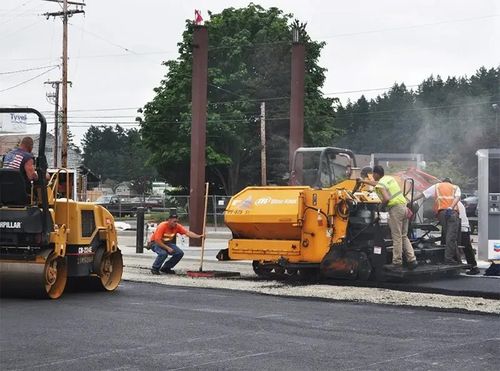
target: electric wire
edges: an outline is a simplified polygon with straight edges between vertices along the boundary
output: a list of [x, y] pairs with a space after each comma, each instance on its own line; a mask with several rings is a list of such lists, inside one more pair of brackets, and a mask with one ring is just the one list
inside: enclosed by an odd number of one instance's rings
[[[400, 113], [420, 111], [424, 111], [462, 107], [468, 107], [482, 105], [487, 105], [496, 103], [500, 103], [500, 101], [490, 100], [480, 102], [455, 104], [425, 107], [411, 108], [400, 110], [392, 110], [374, 111], [358, 112], [340, 113], [343, 115], [376, 115], [388, 113]], [[114, 118], [135, 118], [140, 115], [127, 115], [101, 116], [93, 115], [91, 116], [68, 116], [73, 119], [84, 118], [88, 119], [93, 118], [97, 119]], [[123, 110], [137, 109], [134, 107], [129, 108], [119, 108], [97, 109], [91, 109], [73, 110], [67, 111], [72, 113], [77, 112], [102, 111]], [[249, 111], [238, 113], [241, 114], [253, 115], [256, 117], [260, 117], [260, 111]], [[331, 116], [321, 115], [316, 117], [333, 117]], [[159, 121], [145, 121], [149, 123], [155, 123]], [[178, 121], [169, 121], [166, 123], [175, 123]], [[51, 111], [43, 111], [41, 112], [52, 113]], [[222, 115], [230, 114], [232, 113], [222, 113]], [[335, 116], [339, 114], [338, 112], [335, 112]], [[116, 121], [122, 123], [126, 121]], [[279, 110], [283, 113], [286, 111]], [[244, 121], [243, 119], [239, 119], [237, 120]], [[485, 98], [489, 96], [481, 96]], [[217, 114], [217, 111], [212, 113]], [[208, 111], [209, 114], [213, 112]], [[161, 122], [167, 122], [162, 120]]]
[[[413, 29], [423, 27], [427, 27], [460, 22], [465, 22], [499, 17], [500, 14], [491, 14], [487, 15], [458, 19], [446, 20], [430, 23], [384, 28], [380, 29], [338, 34], [315, 38], [316, 41], [320, 41], [335, 38], [361, 35], [391, 31], [397, 31], [407, 29]], [[137, 52], [130, 49], [119, 44], [115, 43], [85, 29], [85, 32], [91, 34], [96, 37], [127, 52], [128, 53], [116, 54], [107, 54], [97, 55], [79, 56], [79, 58], [102, 58], [126, 56], [134, 55], [135, 56], [161, 54], [173, 54], [178, 52], [170, 50], [164, 51]], [[252, 48], [270, 46], [289, 44], [291, 42], [287, 41], [276, 41], [257, 43], [245, 46], [247, 49]], [[208, 51], [213, 51], [233, 48], [234, 46], [227, 45], [221, 46], [209, 46]], [[80, 27], [73, 24], [70, 24], [75, 27]], [[32, 58], [36, 60], [41, 58]], [[26, 61], [31, 59], [22, 59]]]
[[52, 67], [57, 67], [60, 65], [44, 65], [46, 66], [42, 66], [36, 67], [23, 69], [19, 70], [3, 72], [0, 72], [0, 75], [4, 75], [20, 73], [37, 70], [46, 69]]
[[2, 89], [1, 88], [0, 93], [16, 88], [40, 77], [46, 74], [59, 67], [59, 66], [56, 65], [56, 66], [49, 69], [31, 78], [21, 82], [17, 84], [4, 89]]
[[[104, 120], [100, 121], [86, 121], [68, 120], [68, 125], [75, 127], [106, 126], [141, 126], [141, 123], [128, 121], [108, 121]], [[459, 120], [472, 121], [480, 119], [493, 119], [495, 115], [485, 116], [472, 116], [465, 114], [461, 116], [445, 117], [441, 117], [436, 120], [441, 121], [450, 121]], [[257, 122], [260, 120], [257, 114], [253, 117], [244, 119], [224, 120], [212, 119], [214, 120], [207, 120], [207, 123], [217, 123], [221, 122], [226, 123], [240, 123], [245, 124]], [[175, 121], [161, 120], [145, 122], [148, 124], [186, 124], [188, 125], [192, 122], [189, 120], [179, 120]], [[304, 116], [305, 121], [329, 118], [332, 119], [334, 116], [318, 115], [312, 116]], [[290, 116], [271, 116], [270, 118], [266, 117], [266, 121], [289, 120]], [[375, 119], [369, 123], [373, 124], [381, 124], [394, 121], [389, 118], [383, 119]], [[413, 118], [402, 118], [397, 120], [399, 123], [421, 121], [421, 120]], [[34, 126], [40, 124], [37, 122], [28, 122], [27, 125]], [[162, 132], [157, 127], [153, 130], [147, 130], [151, 132]], [[53, 119], [47, 119], [47, 123], [49, 124], [53, 123]]]
[[491, 14], [487, 15], [458, 19], [446, 20], [435, 22], [421, 24], [401, 26], [395, 27], [386, 28], [375, 30], [362, 31], [331, 35], [332, 36], [321, 37], [317, 40], [325, 40], [335, 38], [351, 36], [355, 36], [369, 34], [385, 32], [392, 31], [397, 31], [417, 28], [426, 27], [436, 26], [446, 24], [472, 21], [498, 17], [500, 16], [500, 14]]
[[86, 33], [111, 45], [121, 49], [129, 53], [133, 54], [138, 55], [138, 53], [131, 49], [121, 45], [113, 42], [97, 34], [72, 23], [68, 23], [68, 25], [72, 26], [72, 27], [80, 29], [82, 32]]

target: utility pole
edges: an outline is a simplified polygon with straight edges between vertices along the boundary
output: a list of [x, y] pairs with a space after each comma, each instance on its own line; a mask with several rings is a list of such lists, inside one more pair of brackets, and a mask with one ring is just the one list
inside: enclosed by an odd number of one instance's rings
[[[84, 13], [83, 7], [86, 3], [63, 0], [46, 0], [44, 1], [55, 2], [63, 5], [63, 12], [57, 12], [47, 13], [43, 14], [48, 18], [53, 17], [61, 17], [63, 21], [63, 38], [62, 73], [62, 129], [61, 166], [66, 169], [67, 165], [68, 134], [67, 119], [67, 102], [68, 68], [67, 64], [68, 58], [68, 18], [75, 14]], [[68, 9], [68, 5], [74, 5], [78, 9]]]
[[[206, 129], [207, 107], [207, 85], [208, 63], [208, 30], [206, 26], [196, 25], [194, 27], [192, 45], [193, 49], [192, 72], [192, 109], [191, 142], [190, 179], [189, 220], [189, 228], [197, 233], [203, 233], [204, 205], [205, 170], [206, 162]], [[202, 240], [190, 238], [189, 241], [190, 246], [202, 246]]]
[[304, 131], [304, 112], [305, 66], [305, 45], [300, 39], [301, 32], [300, 31], [304, 29], [305, 25], [300, 25], [296, 24], [292, 31], [292, 49], [291, 72], [291, 87], [290, 110], [290, 132], [289, 155], [289, 162], [290, 174], [293, 169], [291, 169], [295, 150], [303, 145]]
[[263, 186], [267, 185], [266, 172], [267, 174], [266, 163], [266, 142], [265, 119], [265, 102], [261, 102], [261, 118], [260, 116], [261, 121], [260, 125], [261, 147], [261, 183]]
[[58, 143], [59, 135], [59, 127], [58, 123], [59, 119], [59, 95], [60, 85], [63, 81], [48, 81], [44, 84], [50, 84], [55, 89], [55, 93], [48, 95], [49, 97], [53, 97], [55, 102], [54, 121], [54, 140], [53, 157], [54, 155], [53, 164], [54, 168], [58, 168], [58, 160], [59, 150], [58, 152], [59, 147]]

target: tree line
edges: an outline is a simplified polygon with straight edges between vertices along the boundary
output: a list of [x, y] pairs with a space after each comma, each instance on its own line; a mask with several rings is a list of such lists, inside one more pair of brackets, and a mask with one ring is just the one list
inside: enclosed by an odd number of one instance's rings
[[126, 130], [117, 124], [115, 127], [103, 126], [91, 126], [86, 132], [82, 141], [83, 149], [83, 164], [95, 174], [100, 177], [102, 185], [113, 188], [123, 181], [130, 181], [132, 190], [137, 194], [143, 194], [147, 192], [151, 189], [151, 182], [156, 175], [156, 171], [153, 167], [148, 165], [148, 159], [151, 155], [142, 140], [140, 132], [136, 129], [132, 129]]
[[423, 154], [428, 166], [426, 170], [437, 177], [449, 176], [462, 186], [470, 190], [475, 189], [477, 181], [477, 163], [476, 150], [483, 148], [500, 148], [500, 130], [498, 122], [498, 104], [500, 100], [500, 67], [490, 68], [481, 67], [471, 77], [448, 77], [445, 81], [439, 76], [431, 76], [423, 81], [415, 90], [408, 90], [404, 84], [396, 84], [387, 92], [369, 101], [362, 95], [357, 101], [338, 106], [336, 110], [335, 126], [343, 131], [341, 135], [334, 139], [335, 144], [348, 147], [358, 153], [391, 152], [406, 152]]

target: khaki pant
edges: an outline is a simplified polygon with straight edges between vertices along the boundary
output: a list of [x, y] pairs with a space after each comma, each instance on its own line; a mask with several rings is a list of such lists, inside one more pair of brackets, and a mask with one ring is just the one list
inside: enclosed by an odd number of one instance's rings
[[407, 235], [408, 231], [408, 221], [406, 213], [406, 205], [395, 205], [389, 209], [389, 219], [388, 223], [390, 228], [393, 242], [393, 258], [392, 263], [396, 265], [402, 265], [402, 254], [404, 253], [407, 262], [412, 262], [416, 260], [413, 248]]

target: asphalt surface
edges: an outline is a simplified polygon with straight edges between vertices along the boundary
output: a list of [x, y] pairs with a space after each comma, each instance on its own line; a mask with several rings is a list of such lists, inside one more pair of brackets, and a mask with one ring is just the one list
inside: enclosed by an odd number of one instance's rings
[[[500, 300], [500, 277], [491, 277], [483, 276], [485, 267], [489, 266], [489, 262], [481, 262], [481, 275], [471, 276], [465, 275], [465, 270], [459, 275], [452, 276], [440, 275], [425, 276], [417, 279], [409, 279], [402, 283], [393, 283], [355, 282], [347, 280], [326, 280], [332, 284], [348, 286], [384, 287], [393, 289], [406, 291], [477, 297]], [[241, 271], [242, 274], [253, 274], [250, 262], [218, 262], [216, 258], [217, 252], [227, 247], [231, 234], [227, 228], [218, 228], [217, 230], [208, 229], [207, 238], [205, 244], [204, 258], [205, 266], [215, 270]], [[153, 252], [146, 249], [143, 254], [137, 254], [135, 246], [136, 240], [135, 231], [119, 231], [119, 245], [124, 255], [125, 265], [136, 265], [148, 270], [157, 255]], [[199, 247], [189, 247], [187, 238], [178, 238], [178, 244], [183, 250], [185, 254], [182, 260], [177, 267], [181, 270], [196, 270], [199, 266], [201, 254]]]
[[311, 299], [285, 298], [222, 290], [177, 287], [141, 283], [123, 282], [114, 293], [92, 292], [66, 293], [61, 300], [49, 301], [2, 298], [0, 302], [0, 357], [2, 370], [113, 370], [122, 369], [145, 370], [356, 370], [463, 370], [496, 369], [500, 355], [500, 323], [499, 316], [441, 312], [376, 305], [330, 302]]

